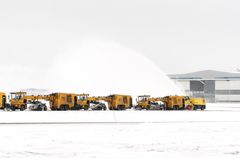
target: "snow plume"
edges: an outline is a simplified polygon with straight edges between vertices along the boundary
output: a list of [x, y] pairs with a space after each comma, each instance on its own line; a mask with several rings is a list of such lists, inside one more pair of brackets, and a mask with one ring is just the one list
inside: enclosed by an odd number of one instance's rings
[[[148, 94], [154, 96], [160, 96], [182, 94], [182, 93], [172, 81], [156, 66], [152, 62], [142, 55], [131, 49], [109, 40], [92, 38], [82, 38], [85, 40], [75, 40], [78, 42], [71, 42], [65, 50], [61, 50], [51, 63], [49, 67], [44, 70], [37, 69], [33, 67], [25, 67], [9, 63], [9, 65], [1, 65], [0, 91], [4, 91], [7, 92], [30, 88], [45, 89], [52, 92], [63, 92], [86, 93], [93, 95], [126, 94], [135, 96], [137, 95]], [[159, 59], [160, 61], [165, 59]]]
[[150, 61], [145, 57], [131, 49], [124, 47], [117, 43], [101, 39], [85, 39], [73, 44], [71, 44], [67, 50], [57, 56], [53, 66], [48, 73], [48, 83], [51, 88], [57, 91], [84, 93], [90, 93], [91, 95], [95, 95], [124, 94], [136, 95], [147, 94], [155, 96], [160, 96], [182, 94], [182, 93], [170, 79]]

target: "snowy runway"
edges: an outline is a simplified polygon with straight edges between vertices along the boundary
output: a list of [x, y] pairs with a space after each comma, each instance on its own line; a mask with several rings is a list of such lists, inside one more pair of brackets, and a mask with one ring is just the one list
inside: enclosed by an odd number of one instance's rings
[[[225, 109], [222, 107], [214, 107], [208, 111], [199, 111], [195, 112], [183, 111], [176, 112], [160, 111], [146, 111], [106, 112], [23, 112], [0, 112], [0, 123], [13, 123], [11, 124], [0, 124], [0, 157], [6, 158], [10, 157], [19, 158], [35, 157], [40, 158], [46, 157], [55, 158], [77, 157], [98, 158], [132, 158], [139, 157], [143, 158], [148, 157], [154, 158], [165, 157], [177, 157], [196, 158], [211, 157], [222, 158], [231, 157], [235, 158], [240, 157], [240, 111]], [[22, 122], [27, 124], [13, 124]], [[236, 108], [240, 105], [232, 105]]]

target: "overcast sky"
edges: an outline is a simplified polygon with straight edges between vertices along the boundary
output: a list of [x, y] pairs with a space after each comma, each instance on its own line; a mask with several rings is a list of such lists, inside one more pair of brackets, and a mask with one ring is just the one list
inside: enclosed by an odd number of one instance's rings
[[69, 43], [86, 38], [102, 38], [111, 40], [124, 46], [133, 49], [149, 58], [153, 62], [162, 70], [167, 73], [181, 73], [206, 69], [212, 69], [228, 71], [235, 71], [236, 68], [240, 68], [240, 0], [134, 0], [39, 0], [2, 0], [0, 3], [0, 48], [1, 60], [0, 65], [2, 69], [29, 68], [39, 71], [44, 71], [50, 67], [55, 56], [65, 50]]

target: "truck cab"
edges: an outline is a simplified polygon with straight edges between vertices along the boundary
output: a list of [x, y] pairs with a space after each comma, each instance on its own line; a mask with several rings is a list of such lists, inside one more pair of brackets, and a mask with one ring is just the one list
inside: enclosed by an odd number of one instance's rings
[[25, 92], [12, 92], [11, 94], [10, 92], [10, 96], [9, 100], [10, 98], [10, 103], [12, 110], [21, 109], [19, 110], [23, 111], [27, 109], [27, 99], [24, 97], [28, 94]]

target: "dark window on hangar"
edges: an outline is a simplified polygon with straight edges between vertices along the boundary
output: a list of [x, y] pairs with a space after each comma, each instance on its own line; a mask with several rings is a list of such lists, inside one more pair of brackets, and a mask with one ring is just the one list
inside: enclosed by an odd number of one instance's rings
[[190, 91], [204, 91], [204, 84], [202, 82], [198, 81], [190, 81]]

